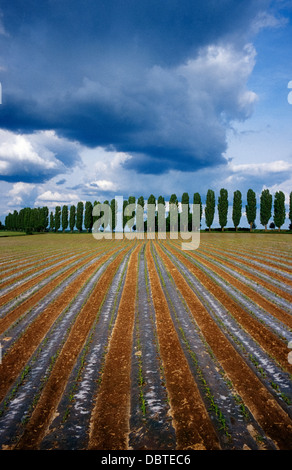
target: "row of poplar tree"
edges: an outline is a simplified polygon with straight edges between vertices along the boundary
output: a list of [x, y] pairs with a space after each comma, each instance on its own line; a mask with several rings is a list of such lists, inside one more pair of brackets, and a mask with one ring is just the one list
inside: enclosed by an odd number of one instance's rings
[[[80, 232], [84, 230], [90, 232], [97, 218], [93, 214], [93, 207], [101, 202], [96, 201], [92, 204], [89, 200], [84, 204], [81, 200], [75, 205], [56, 206], [54, 211], [49, 212], [48, 207], [31, 208], [27, 207], [9, 214], [5, 217], [5, 228], [9, 230], [25, 231], [29, 233], [34, 231], [41, 232], [49, 230], [55, 232], [68, 230], [72, 231], [76, 229]], [[266, 229], [273, 214], [273, 224], [280, 230], [286, 219], [285, 196], [282, 191], [275, 192], [274, 198], [267, 188], [261, 192], [259, 204], [260, 216], [260, 222]], [[143, 208], [150, 204], [161, 204], [165, 206], [165, 199], [160, 195], [157, 200], [152, 193], [147, 200], [142, 196], [137, 199], [133, 196], [123, 200], [123, 228], [133, 220], [134, 213], [130, 216], [124, 215], [126, 206], [130, 204], [137, 204]], [[229, 206], [228, 191], [222, 188], [218, 197], [217, 206], [220, 225], [222, 232], [227, 224]], [[247, 192], [245, 214], [251, 230], [254, 226], [258, 209], [256, 193], [250, 188]], [[204, 210], [205, 223], [210, 231], [214, 221], [216, 206], [215, 192], [209, 188], [207, 192]], [[238, 190], [233, 193], [232, 219], [236, 231], [239, 226], [242, 215], [242, 193]], [[117, 202], [115, 198], [110, 201], [106, 200], [102, 203], [110, 205], [112, 217], [108, 220], [103, 219], [102, 230], [108, 226], [114, 232], [117, 221]], [[182, 194], [181, 203], [189, 206], [189, 229], [191, 229], [191, 201], [187, 192]], [[200, 204], [200, 221], [203, 214], [203, 208], [200, 194], [196, 191], [193, 195], [192, 204]], [[179, 202], [176, 194], [172, 194], [169, 200], [169, 207], [179, 207]], [[290, 230], [292, 227], [292, 191], [289, 200], [289, 208]], [[169, 211], [166, 215], [166, 231], [170, 230], [170, 216]], [[143, 228], [147, 230], [147, 218]], [[128, 227], [135, 231], [133, 223]], [[157, 213], [155, 230], [157, 230]]]

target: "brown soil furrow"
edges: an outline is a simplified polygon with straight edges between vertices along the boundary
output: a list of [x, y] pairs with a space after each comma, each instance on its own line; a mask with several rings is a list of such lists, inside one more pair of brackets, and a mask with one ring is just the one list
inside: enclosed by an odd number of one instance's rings
[[276, 318], [281, 321], [289, 327], [292, 328], [292, 316], [287, 312], [281, 308], [277, 306], [272, 302], [265, 298], [260, 294], [256, 292], [250, 287], [234, 277], [222, 269], [215, 265], [211, 262], [198, 256], [194, 253], [190, 253], [191, 257], [197, 260], [202, 264], [206, 266], [223, 279], [236, 288], [262, 308]]
[[173, 253], [177, 258], [181, 260], [184, 264], [197, 278], [222, 304], [251, 336], [260, 344], [262, 348], [276, 360], [283, 368], [285, 370], [292, 374], [292, 365], [289, 364], [287, 360], [287, 345], [277, 336], [262, 323], [252, 316], [245, 310], [222, 288], [198, 267], [188, 260], [181, 254], [168, 245], [167, 247], [169, 251]]
[[[255, 266], [251, 264], [246, 260], [245, 259], [238, 256], [233, 256], [228, 253], [225, 250], [222, 255], [226, 256], [227, 254], [229, 259], [233, 259], [236, 261], [238, 261], [246, 266], [255, 270], [255, 272], [258, 271], [271, 277], [281, 282], [285, 285], [292, 286], [292, 282], [288, 279], [278, 273], [270, 271], [270, 270], [260, 266]], [[218, 250], [212, 250], [212, 256], [214, 252]], [[259, 277], [257, 282], [261, 281]], [[219, 254], [222, 254], [222, 252], [218, 251]], [[209, 253], [210, 254], [211, 253], [207, 251], [207, 253]], [[280, 295], [282, 295], [282, 290]], [[237, 266], [236, 269], [238, 269]], [[291, 274], [291, 269], [290, 272]]]
[[[52, 268], [28, 281], [23, 283], [19, 286], [13, 289], [7, 293], [0, 297], [0, 307], [4, 305], [11, 300], [15, 298], [27, 290], [36, 285], [41, 281], [52, 274], [66, 266], [68, 264], [68, 260], [63, 263], [62, 263], [57, 266], [53, 266]], [[70, 262], [72, 261], [71, 259]]]
[[1, 289], [6, 287], [19, 281], [23, 280], [27, 277], [42, 270], [43, 269], [55, 265], [55, 264], [67, 259], [71, 255], [66, 254], [59, 257], [58, 259], [54, 258], [53, 260], [48, 262], [44, 261], [41, 265], [35, 266], [31, 269], [26, 272], [19, 275], [0, 284]]
[[196, 450], [211, 450], [220, 449], [219, 442], [207, 410], [206, 409], [195, 381], [181, 346], [173, 323], [171, 317], [168, 305], [161, 286], [160, 281], [150, 249], [150, 241], [147, 245], [146, 256], [150, 281], [151, 291], [156, 314], [156, 324], [160, 350], [165, 374], [167, 391], [169, 395], [173, 423], [176, 433], [177, 445], [177, 449], [182, 450], [192, 449]]
[[[289, 267], [279, 266], [276, 261], [272, 262], [273, 261], [268, 261], [268, 256], [264, 256], [259, 259], [258, 257], [254, 256], [252, 256], [248, 253], [242, 252], [234, 253], [227, 251], [224, 250], [224, 254], [236, 259], [239, 261], [246, 260], [255, 261], [259, 263], [263, 263], [268, 267], [275, 268], [284, 273], [288, 273], [291, 274], [291, 268]], [[286, 282], [286, 278], [279, 273], [275, 273], [268, 269], [263, 268], [267, 272], [274, 277], [274, 274], [276, 274]], [[289, 285], [292, 285], [292, 281], [289, 281]], [[255, 266], [256, 270], [260, 266]]]
[[9, 388], [45, 336], [49, 329], [60, 314], [73, 299], [77, 295], [79, 291], [98, 268], [119, 249], [116, 249], [104, 255], [95, 263], [90, 266], [68, 285], [64, 291], [43, 311], [41, 315], [37, 317], [18, 340], [4, 356], [0, 365], [0, 400], [1, 402]]
[[[242, 251], [238, 253], [238, 256], [246, 258], [252, 260], [250, 261], [263, 262], [263, 259], [266, 265], [271, 267], [276, 268], [284, 272], [291, 273], [291, 266], [289, 265], [283, 266], [282, 264], [280, 267], [276, 260], [268, 256], [267, 252], [258, 254], [257, 251], [254, 255], [247, 251]], [[281, 261], [281, 259], [278, 260]]]
[[30, 262], [30, 261], [35, 259], [40, 258], [45, 254], [47, 255], [45, 256], [53, 256], [54, 254], [58, 254], [59, 250], [39, 251], [33, 253], [32, 248], [30, 254], [23, 255], [25, 254], [21, 253], [16, 254], [18, 255], [11, 256], [5, 255], [1, 258], [0, 259], [0, 267], [5, 269], [9, 269], [11, 266], [18, 265], [20, 261], [23, 262]]
[[[14, 322], [20, 318], [20, 316], [27, 312], [56, 287], [64, 280], [70, 276], [75, 271], [91, 261], [99, 255], [96, 252], [95, 254], [80, 261], [79, 266], [75, 265], [66, 269], [66, 271], [58, 275], [46, 285], [33, 294], [19, 305], [8, 313], [6, 316], [0, 319], [0, 334], [3, 334]], [[70, 260], [67, 264], [70, 265], [74, 260]], [[80, 259], [82, 258], [80, 255]]]
[[[234, 251], [234, 249], [230, 249], [226, 250], [227, 247], [225, 242], [222, 246], [216, 244], [216, 245], [204, 243], [204, 248], [213, 250], [220, 249], [225, 253], [232, 256], [232, 255], [237, 256], [243, 257], [247, 254], [249, 256], [254, 256], [259, 262], [258, 256], [266, 260], [270, 260], [275, 263], [275, 258], [269, 256], [270, 250], [271, 252], [271, 247], [270, 242], [267, 246], [260, 250], [257, 249], [255, 250], [251, 248], [250, 243], [248, 246], [248, 250], [242, 250], [242, 247], [240, 247], [240, 251]], [[275, 252], [274, 255], [278, 257], [280, 261], [284, 261], [286, 263], [291, 264], [292, 259], [284, 255], [280, 252]]]
[[[1, 269], [2, 274], [0, 276], [0, 281], [5, 278], [11, 274], [16, 274], [20, 272], [25, 268], [31, 268], [23, 274], [12, 279], [7, 281], [7, 284], [18, 280], [22, 277], [26, 276], [32, 272], [33, 272], [33, 269], [37, 269], [36, 265], [38, 264], [45, 263], [51, 260], [56, 260], [61, 253], [63, 257], [72, 255], [74, 253], [69, 251], [65, 254], [63, 249], [62, 251], [54, 254], [46, 255], [44, 253], [38, 257], [34, 258], [32, 261], [26, 262], [25, 258], [17, 260], [16, 266], [12, 266], [10, 263], [9, 266], [5, 271]], [[0, 283], [0, 287], [3, 288], [5, 285], [5, 281]], [[74, 254], [78, 254], [75, 251]]]
[[16, 446], [19, 449], [37, 449], [47, 429], [62, 395], [69, 376], [77, 357], [80, 352], [107, 292], [111, 282], [123, 258], [130, 248], [130, 245], [114, 259], [101, 276], [89, 298], [78, 315], [73, 325], [67, 340], [60, 353], [57, 359], [50, 376], [41, 394], [40, 398], [26, 427], [22, 436]]
[[96, 403], [92, 413], [88, 448], [91, 450], [126, 450], [128, 446], [129, 422], [130, 415], [131, 373], [131, 359], [136, 300], [136, 296], [138, 269], [138, 254], [143, 244], [139, 243], [129, 260], [124, 287], [113, 332], [110, 340], [100, 387], [98, 394]]
[[225, 336], [209, 314], [178, 270], [168, 256], [167, 256], [156, 243], [156, 249], [165, 264], [194, 317], [207, 342], [240, 396], [268, 437], [273, 440], [279, 449], [286, 450], [290, 450], [292, 445], [292, 421], [278, 403], [260, 381]]
[[[248, 271], [247, 271], [240, 267], [231, 263], [225, 259], [220, 258], [220, 256], [216, 256], [213, 250], [213, 253], [206, 252], [207, 256], [211, 257], [221, 263], [241, 274], [248, 278], [248, 279], [252, 280], [257, 284], [261, 285], [267, 289], [288, 301], [292, 302], [292, 295], [285, 291], [277, 287], [271, 283], [255, 275]], [[244, 261], [240, 260], [241, 263], [248, 265], [248, 263], [244, 263]], [[234, 257], [231, 258], [237, 261], [239, 260]], [[257, 268], [258, 271], [261, 271], [261, 269]]]

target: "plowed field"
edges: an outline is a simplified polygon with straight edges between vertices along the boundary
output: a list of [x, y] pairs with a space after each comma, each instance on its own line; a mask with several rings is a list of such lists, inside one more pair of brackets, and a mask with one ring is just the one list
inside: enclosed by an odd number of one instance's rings
[[90, 234], [48, 234], [0, 239], [0, 336], [1, 348], [0, 381], [0, 449], [80, 450], [87, 449], [114, 450], [292, 450], [292, 363], [289, 346], [292, 336], [292, 235], [264, 234], [227, 234], [201, 233], [200, 247], [193, 251], [182, 251], [180, 240], [136, 240], [97, 240]]

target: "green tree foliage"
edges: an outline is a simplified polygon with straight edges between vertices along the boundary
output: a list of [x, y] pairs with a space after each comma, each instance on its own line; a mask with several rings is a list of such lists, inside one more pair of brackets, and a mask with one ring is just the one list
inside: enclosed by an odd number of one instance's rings
[[144, 211], [145, 201], [143, 196], [140, 196], [137, 201], [136, 212], [136, 230], [139, 232], [144, 232], [145, 229], [144, 224]]
[[31, 210], [30, 217], [30, 226], [32, 231], [36, 231], [39, 232], [40, 230], [40, 213], [38, 209], [39, 208], [34, 208]]
[[88, 233], [92, 231], [93, 223], [93, 213], [92, 215], [93, 206], [91, 202], [90, 201], [86, 201], [85, 206], [84, 222], [84, 226]]
[[[99, 218], [99, 216], [95, 215], [93, 215], [93, 224], [96, 229], [97, 227], [97, 225], [95, 224]], [[100, 204], [100, 202], [95, 200], [93, 204], [93, 210], [95, 206], [99, 204]]]
[[118, 205], [116, 199], [114, 199], [116, 198], [112, 199], [110, 203], [111, 209], [111, 220], [110, 227], [112, 232], [114, 232], [116, 228], [117, 224], [117, 219]]
[[183, 204], [188, 205], [188, 210], [190, 210], [189, 203], [190, 205], [190, 201], [189, 194], [186, 192], [185, 191], [182, 195], [181, 202]]
[[69, 222], [69, 227], [71, 232], [73, 232], [76, 222], [76, 207], [75, 205], [71, 205], [70, 207]]
[[178, 200], [177, 196], [174, 192], [170, 197], [169, 202], [169, 211], [166, 222], [167, 230], [174, 232], [178, 230]]
[[183, 216], [181, 213], [179, 217], [180, 223], [180, 230], [184, 232], [186, 232], [188, 229], [190, 217], [190, 201], [189, 194], [186, 192], [185, 191], [182, 195], [181, 201], [182, 207], [182, 214], [187, 208], [187, 214], [185, 214], [184, 223], [183, 222], [182, 224]]
[[291, 225], [292, 225], [292, 192], [290, 192], [289, 199], [289, 217]]
[[234, 192], [233, 199], [233, 205], [232, 218], [235, 229], [237, 231], [241, 219], [242, 213], [242, 196], [240, 191], [238, 190]]
[[5, 218], [5, 228], [8, 230], [15, 230], [15, 213], [9, 213]]
[[51, 211], [50, 214], [50, 230], [53, 231], [55, 230], [55, 217], [53, 211]]
[[147, 202], [147, 231], [151, 232], [155, 232], [155, 224], [156, 210], [155, 212], [156, 206], [156, 199], [154, 195], [152, 194], [151, 194], [148, 199]]
[[222, 231], [224, 231], [224, 227], [227, 225], [228, 205], [228, 192], [226, 189], [222, 188], [219, 195], [218, 200], [218, 205], [219, 223]]
[[142, 208], [144, 212], [145, 201], [143, 196], [140, 196], [137, 201], [137, 205], [138, 203]]
[[161, 194], [158, 198], [157, 203], [157, 214], [155, 224], [155, 229], [158, 233], [158, 231], [162, 233], [166, 231], [166, 214], [165, 203], [165, 199]]
[[24, 229], [24, 216], [26, 209], [27, 208], [23, 208], [19, 211], [18, 216], [18, 230], [19, 230], [23, 231]]
[[286, 215], [285, 208], [285, 196], [283, 192], [278, 190], [275, 194], [274, 201], [274, 220], [275, 226], [278, 227], [279, 232], [280, 230], [282, 225], [284, 224]]
[[5, 228], [9, 230], [18, 231], [24, 231], [28, 233], [46, 231], [48, 224], [48, 208], [44, 207], [32, 208], [27, 207], [20, 209], [20, 211], [15, 210], [7, 215], [5, 219]]
[[[99, 201], [94, 201], [93, 206], [93, 225], [94, 231], [97, 231], [102, 229], [100, 228], [104, 229], [103, 219], [104, 213], [104, 212], [102, 209], [102, 203]], [[98, 209], [100, 210], [98, 212], [96, 209], [96, 213], [99, 212], [97, 216], [95, 213], [95, 208]], [[96, 206], [101, 206], [99, 207], [96, 208]]]
[[62, 208], [62, 214], [61, 218], [62, 222], [62, 230], [64, 233], [68, 226], [68, 206], [66, 205], [65, 204]]
[[193, 199], [193, 204], [197, 204], [200, 205], [200, 222], [201, 222], [203, 210], [202, 207], [202, 203], [200, 194], [197, 191], [195, 194], [194, 192]]
[[110, 204], [108, 200], [105, 200], [102, 204], [103, 207], [104, 205], [104, 210], [101, 210], [100, 215], [100, 227], [104, 230], [105, 230], [109, 229], [110, 225], [110, 214], [108, 210], [107, 212], [107, 207], [105, 206], [109, 206], [110, 208]]
[[77, 204], [76, 217], [76, 227], [79, 233], [82, 232], [83, 226], [83, 221], [84, 203], [81, 201], [80, 200]]
[[213, 190], [209, 189], [207, 192], [206, 198], [205, 215], [205, 220], [206, 224], [210, 231], [214, 220], [215, 210], [215, 194]]
[[41, 221], [42, 229], [43, 231], [47, 230], [47, 229], [49, 222], [49, 210], [47, 206], [44, 206], [41, 210], [42, 214], [41, 215]]
[[270, 219], [272, 215], [272, 196], [269, 191], [268, 189], [264, 189], [261, 194], [260, 199], [260, 220], [261, 224], [265, 227], [265, 231], [267, 231], [267, 226]]
[[257, 205], [256, 204], [256, 196], [255, 192], [251, 189], [250, 188], [247, 192], [247, 196], [246, 215], [247, 219], [250, 226], [250, 231], [252, 231], [252, 228], [256, 218]]
[[[116, 230], [118, 209], [116, 199], [102, 202], [110, 207], [110, 211], [101, 212], [100, 216], [93, 216], [92, 211], [93, 207], [101, 203], [96, 201], [92, 204], [88, 200], [85, 205], [84, 222], [83, 219], [84, 204], [80, 201], [77, 206], [71, 205], [69, 214], [68, 206], [57, 206], [54, 212], [49, 210], [47, 206], [35, 208], [26, 207], [8, 214], [5, 218], [5, 230], [22, 230], [28, 233], [44, 231], [49, 227], [51, 231], [59, 231], [61, 224], [63, 232], [69, 226], [72, 233], [75, 226], [81, 233], [83, 225], [90, 232], [96, 219], [100, 219], [100, 224], [94, 228]], [[123, 200], [123, 226], [131, 229], [141, 231], [155, 232], [159, 229], [174, 232], [179, 229], [186, 231], [186, 226], [180, 228], [180, 222], [185, 221], [179, 211], [179, 202], [176, 194], [172, 194], [169, 200], [169, 211], [166, 218], [166, 206], [164, 196], [158, 196], [157, 205], [155, 197], [152, 193], [146, 202], [148, 220], [144, 221], [144, 211], [145, 201], [143, 196], [138, 197], [137, 204], [134, 196], [130, 196], [127, 200]], [[272, 196], [268, 190], [263, 190], [260, 199], [260, 220], [267, 230], [267, 225], [271, 216], [272, 206]], [[283, 192], [279, 191], [275, 194], [274, 209], [274, 221], [279, 230], [285, 221], [285, 198]], [[255, 226], [257, 207], [255, 192], [250, 188], [247, 193], [246, 215], [251, 231]], [[228, 193], [226, 189], [221, 189], [218, 201], [219, 222], [222, 230], [226, 227], [228, 210]], [[206, 197], [205, 218], [206, 226], [211, 230], [215, 213], [215, 192], [209, 188]], [[234, 191], [233, 198], [232, 219], [236, 232], [242, 215], [242, 196], [240, 191]], [[186, 192], [182, 194], [181, 202], [182, 206], [188, 205], [188, 230], [192, 230], [192, 219], [189, 194]], [[196, 192], [193, 196], [193, 204], [200, 204], [200, 222], [202, 217], [202, 203], [200, 194]], [[292, 191], [289, 196], [289, 217], [292, 227]], [[125, 208], [130, 204], [135, 204], [135, 210], [125, 215]], [[161, 227], [157, 221], [163, 222]], [[148, 213], [151, 207], [152, 213]]]
[[61, 225], [61, 208], [60, 206], [56, 206], [55, 209], [55, 231], [57, 232], [59, 229]]
[[128, 204], [128, 200], [124, 199], [123, 202], [123, 229], [125, 230], [128, 219], [128, 218], [125, 213], [126, 212], [125, 210], [129, 203]]
[[135, 205], [136, 208], [136, 199], [134, 196], [130, 196], [128, 199], [128, 205], [127, 203], [128, 210], [127, 214], [125, 217], [126, 225], [130, 230], [134, 228], [135, 222], [135, 216], [136, 210], [133, 210], [128, 207], [128, 206], [133, 205]]

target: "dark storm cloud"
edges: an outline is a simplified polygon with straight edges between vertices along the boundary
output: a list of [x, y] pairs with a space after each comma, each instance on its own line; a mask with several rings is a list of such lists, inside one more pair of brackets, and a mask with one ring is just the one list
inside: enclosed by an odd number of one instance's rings
[[[265, 0], [239, 2], [238, 0], [206, 1], [149, 0], [145, 1], [127, 0], [87, 1], [57, 0], [37, 2], [16, 0], [1, 3], [4, 30], [1, 36], [0, 76], [3, 88], [3, 104], [0, 110], [0, 125], [3, 129], [30, 134], [36, 131], [51, 129], [61, 136], [90, 147], [101, 146], [131, 153], [134, 157], [125, 164], [143, 173], [160, 173], [170, 169], [193, 170], [224, 163], [222, 155], [226, 148], [226, 128], [231, 119], [246, 119], [252, 111], [254, 97], [245, 87], [253, 66], [254, 51], [245, 48], [256, 15], [270, 3]], [[65, 152], [54, 152], [60, 155], [59, 161], [66, 167], [74, 166], [78, 159]]]

